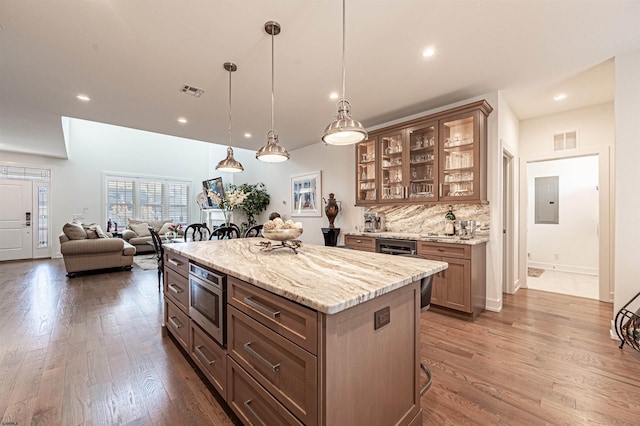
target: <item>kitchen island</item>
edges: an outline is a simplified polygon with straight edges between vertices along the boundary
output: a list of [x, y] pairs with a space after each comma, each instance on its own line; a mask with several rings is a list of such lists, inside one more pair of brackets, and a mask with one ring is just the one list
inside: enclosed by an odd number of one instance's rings
[[[289, 248], [263, 252], [260, 238], [170, 244], [165, 246], [165, 326], [245, 424], [298, 424], [319, 425], [350, 424], [380, 425], [421, 423], [419, 392], [420, 283], [422, 279], [447, 268], [447, 263], [421, 259], [382, 255], [331, 247], [304, 245], [295, 255]], [[226, 345], [218, 345], [189, 314], [190, 286], [186, 283], [190, 264], [199, 265], [226, 277], [226, 325]]]

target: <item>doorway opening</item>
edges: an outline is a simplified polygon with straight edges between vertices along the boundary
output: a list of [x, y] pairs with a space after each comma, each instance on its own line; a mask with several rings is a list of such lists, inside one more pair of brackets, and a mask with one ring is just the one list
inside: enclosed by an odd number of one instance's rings
[[600, 221], [599, 208], [600, 203], [599, 160], [598, 154], [579, 157], [565, 158], [533, 162], [527, 163], [527, 187], [528, 191], [527, 220], [527, 244], [526, 249], [527, 271], [527, 288], [535, 289], [595, 299], [599, 300], [599, 274]]

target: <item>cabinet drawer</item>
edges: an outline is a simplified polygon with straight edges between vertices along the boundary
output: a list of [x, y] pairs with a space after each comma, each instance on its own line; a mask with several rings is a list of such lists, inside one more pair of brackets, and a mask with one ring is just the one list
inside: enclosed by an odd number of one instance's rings
[[228, 362], [228, 381], [229, 385], [228, 398], [228, 403], [241, 420], [243, 424], [250, 425], [303, 425], [299, 421], [252, 378], [237, 364], [230, 358]]
[[189, 286], [188, 279], [184, 276], [176, 272], [172, 268], [165, 267], [164, 274], [164, 295], [178, 306], [182, 311], [186, 313], [188, 312], [189, 298]]
[[345, 238], [345, 245], [352, 249], [364, 251], [375, 252], [376, 250], [376, 239], [373, 237], [364, 237], [360, 236], [346, 235]]
[[169, 300], [165, 299], [165, 321], [166, 327], [179, 342], [184, 349], [188, 351], [189, 347], [188, 343], [189, 341], [189, 317], [174, 304]]
[[317, 359], [313, 355], [234, 308], [228, 307], [228, 326], [229, 330], [228, 349], [229, 355], [282, 404], [304, 423], [310, 425], [316, 423], [317, 369]]
[[313, 354], [317, 354], [317, 312], [308, 308], [230, 276], [228, 276], [227, 298], [228, 303], [256, 320], [270, 329], [280, 334]]
[[226, 373], [227, 355], [226, 350], [220, 346], [193, 321], [190, 322], [190, 354], [195, 363], [218, 391], [225, 401], [227, 398]]
[[189, 272], [189, 260], [185, 257], [169, 250], [164, 250], [164, 265], [176, 271], [181, 273], [185, 276], [187, 276]]
[[417, 254], [427, 256], [435, 256], [452, 257], [470, 259], [471, 255], [470, 245], [460, 244], [438, 243], [418, 241]]

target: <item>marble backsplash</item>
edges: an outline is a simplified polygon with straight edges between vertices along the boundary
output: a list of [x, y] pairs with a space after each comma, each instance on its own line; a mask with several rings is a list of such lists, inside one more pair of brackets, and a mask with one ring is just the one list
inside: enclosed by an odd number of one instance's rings
[[[442, 234], [444, 231], [444, 217], [448, 210], [448, 204], [440, 204], [436, 205], [413, 205], [379, 206], [369, 208], [367, 211], [372, 211], [384, 214], [386, 222], [386, 231], [400, 233], [405, 232], [425, 234], [430, 233]], [[490, 209], [488, 204], [453, 204], [453, 212], [458, 220], [475, 220], [477, 225], [476, 235], [489, 235], [490, 213]]]

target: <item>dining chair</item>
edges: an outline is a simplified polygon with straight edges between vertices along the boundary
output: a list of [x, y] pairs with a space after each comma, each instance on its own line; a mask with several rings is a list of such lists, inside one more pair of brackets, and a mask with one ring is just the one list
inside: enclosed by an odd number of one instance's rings
[[201, 241], [208, 240], [211, 232], [206, 223], [194, 223], [189, 225], [185, 228], [184, 235], [184, 240], [185, 242], [189, 241], [189, 233], [191, 233], [191, 241]]
[[214, 229], [211, 233], [209, 240], [221, 239], [225, 239], [240, 238], [240, 233], [239, 228], [231, 226], [221, 226]]
[[153, 227], [148, 227], [149, 231], [151, 234], [154, 248], [155, 256], [158, 266], [158, 288], [160, 292], [163, 275], [164, 265], [164, 250], [161, 238], [157, 232]]
[[263, 229], [263, 225], [261, 224], [262, 225], [257, 225], [253, 226], [248, 229], [247, 230], [244, 235], [244, 238], [256, 237], [260, 237], [262, 229]]

